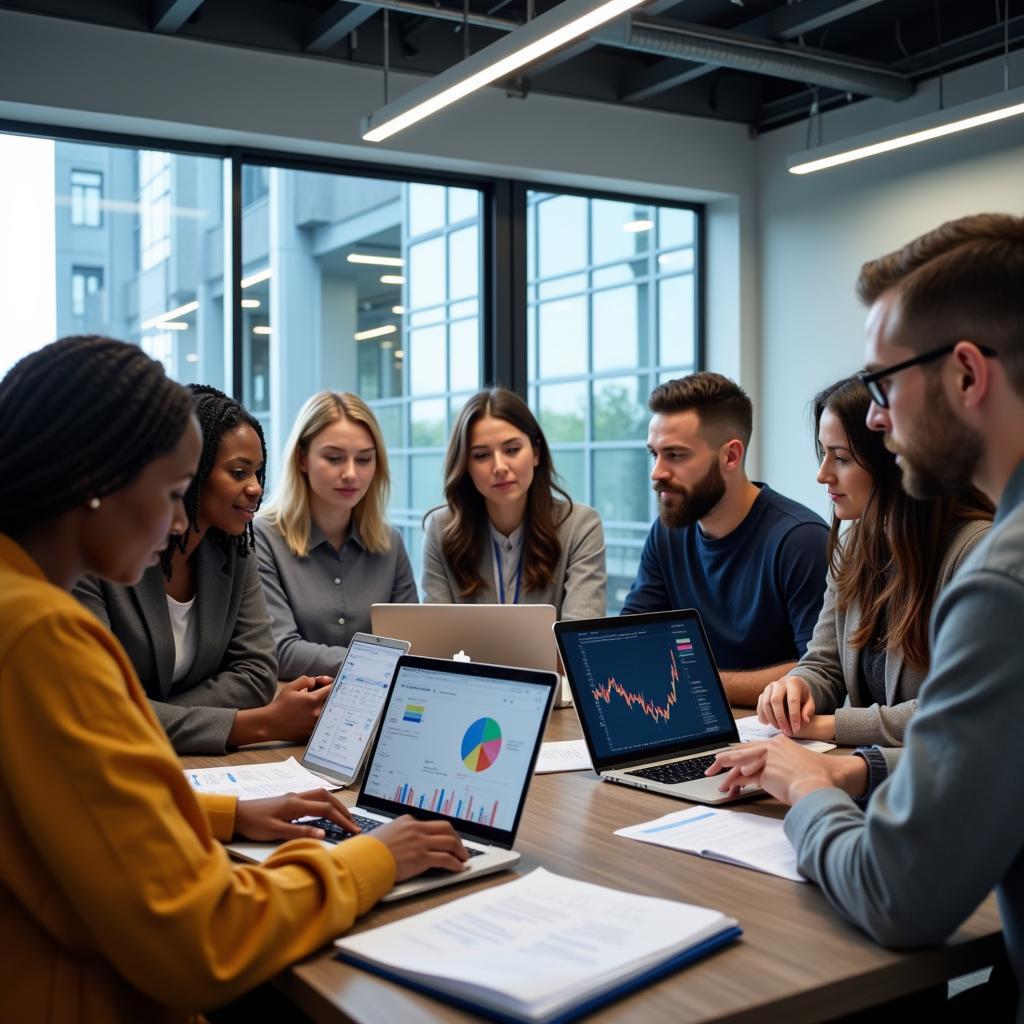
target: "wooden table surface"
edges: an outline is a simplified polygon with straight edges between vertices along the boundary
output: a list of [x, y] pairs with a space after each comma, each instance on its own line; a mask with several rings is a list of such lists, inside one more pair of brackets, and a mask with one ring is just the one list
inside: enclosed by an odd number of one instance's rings
[[[534, 776], [516, 845], [523, 857], [513, 872], [521, 874], [537, 866], [590, 882], [712, 907], [738, 919], [744, 931], [740, 941], [589, 1017], [587, 1021], [625, 1024], [714, 1021], [814, 1021], [864, 1008], [993, 963], [1001, 947], [1000, 920], [991, 895], [945, 946], [907, 953], [884, 950], [837, 916], [818, 888], [613, 836], [613, 831], [689, 806], [683, 801], [601, 782], [592, 771]], [[349, 1021], [365, 1024], [464, 1022], [473, 1016], [334, 960], [329, 946], [281, 975], [277, 982], [290, 999], [318, 1023]], [[512, 873], [506, 872], [392, 904], [382, 904], [363, 917], [352, 931], [372, 928], [509, 879]], [[239, 751], [226, 758], [183, 757], [185, 767], [261, 762], [301, 755], [301, 748], [268, 745]], [[549, 741], [582, 736], [574, 710], [554, 710], [546, 736]], [[768, 798], [736, 805], [743, 810], [782, 818], [786, 807]], [[354, 802], [356, 790], [341, 796]]]

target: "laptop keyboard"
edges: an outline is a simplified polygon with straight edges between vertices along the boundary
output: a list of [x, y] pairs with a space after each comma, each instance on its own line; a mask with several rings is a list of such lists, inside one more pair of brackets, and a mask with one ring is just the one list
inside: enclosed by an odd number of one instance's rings
[[665, 784], [677, 784], [705, 778], [704, 772], [715, 761], [715, 755], [706, 755], [674, 762], [639, 769], [623, 773]]
[[[301, 822], [322, 829], [325, 833], [324, 840], [334, 843], [341, 842], [357, 834], [348, 831], [330, 819], [324, 818], [319, 818]], [[362, 829], [362, 834], [366, 834], [389, 822], [353, 814], [353, 819]], [[466, 846], [467, 852], [471, 858], [482, 854], [484, 850]]]

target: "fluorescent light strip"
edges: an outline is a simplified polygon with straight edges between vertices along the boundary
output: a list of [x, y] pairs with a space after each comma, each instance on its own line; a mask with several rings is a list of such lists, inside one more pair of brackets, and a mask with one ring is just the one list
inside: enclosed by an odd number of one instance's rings
[[392, 313], [396, 315], [404, 315], [406, 311], [404, 306], [400, 305], [395, 305], [391, 307]]
[[264, 336], [269, 336], [271, 333], [271, 326], [256, 326], [252, 328], [252, 333], [257, 335]]
[[267, 268], [245, 278], [241, 279], [241, 288], [245, 289], [269, 279], [272, 275], [271, 268]]
[[[483, 69], [472, 74], [375, 127], [364, 126], [363, 141], [380, 142], [448, 106], [482, 87], [509, 76], [516, 71], [641, 4], [645, 0], [610, 0], [594, 9], [543, 35], [538, 39], [487, 65]], [[491, 46], [505, 49], [508, 41], [545, 19], [557, 24], [559, 11], [557, 6]], [[477, 56], [488, 53], [486, 47]]]
[[257, 299], [241, 299], [241, 306], [244, 308], [255, 309], [261, 307], [261, 301]]
[[[175, 319], [197, 310], [200, 305], [198, 301], [192, 301], [142, 322], [141, 329], [146, 330], [156, 327], [162, 327], [166, 321]], [[187, 329], [187, 324], [182, 327], [171, 329]]]
[[401, 285], [405, 283], [405, 279], [404, 276], [398, 275], [382, 275], [380, 278], [380, 283], [392, 285]]
[[639, 219], [633, 221], [624, 223], [621, 228], [628, 233], [641, 233], [651, 230], [654, 226], [654, 222], [649, 219]]
[[384, 326], [355, 333], [354, 340], [359, 341], [363, 341], [396, 333], [398, 328], [394, 325]]
[[377, 265], [381, 266], [400, 267], [404, 265], [403, 259], [395, 257], [378, 256], [374, 255], [357, 253], [352, 253], [347, 256], [347, 261], [354, 264]]
[[1019, 115], [1024, 114], [1024, 101], [989, 112], [962, 118], [933, 127], [913, 132], [875, 143], [856, 147], [826, 157], [797, 164], [789, 168], [790, 173], [802, 175], [841, 165], [946, 136]]
[[175, 331], [184, 331], [189, 329], [189, 324], [179, 321], [165, 321], [156, 325], [152, 330], [159, 331], [164, 331], [168, 330]]

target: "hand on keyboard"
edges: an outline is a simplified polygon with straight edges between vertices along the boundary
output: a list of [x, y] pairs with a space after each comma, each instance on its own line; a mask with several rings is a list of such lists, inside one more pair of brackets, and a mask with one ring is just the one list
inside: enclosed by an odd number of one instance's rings
[[322, 831], [308, 822], [295, 820], [310, 817], [323, 818], [350, 832], [358, 832], [359, 828], [347, 807], [335, 796], [324, 789], [315, 789], [306, 792], [256, 800], [240, 800], [236, 807], [235, 833], [255, 841], [281, 840], [304, 837], [322, 838]]

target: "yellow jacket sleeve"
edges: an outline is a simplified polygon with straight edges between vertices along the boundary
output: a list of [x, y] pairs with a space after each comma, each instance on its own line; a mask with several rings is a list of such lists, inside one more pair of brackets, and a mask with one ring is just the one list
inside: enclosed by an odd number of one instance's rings
[[97, 621], [61, 605], [29, 622], [16, 637], [9, 630], [0, 655], [0, 751], [2, 804], [10, 809], [0, 850], [21, 848], [11, 871], [26, 885], [49, 894], [37, 916], [60, 948], [82, 946], [109, 962], [132, 986], [166, 1006], [197, 1010], [220, 1003], [257, 984], [343, 931], [394, 884], [394, 861], [386, 847], [371, 837], [358, 837], [329, 850], [309, 839], [284, 844], [262, 867], [234, 866], [215, 836], [234, 825], [224, 804], [209, 816], [194, 795], [169, 744], [153, 715], [122, 649]]
[[212, 832], [215, 838], [221, 841], [226, 842], [231, 839], [234, 833], [237, 797], [224, 794], [196, 793], [196, 797], [206, 816]]

